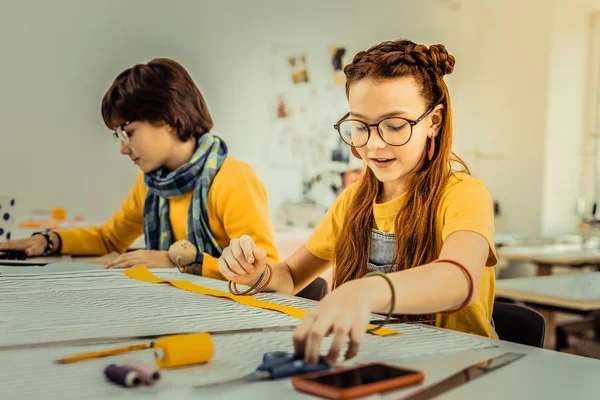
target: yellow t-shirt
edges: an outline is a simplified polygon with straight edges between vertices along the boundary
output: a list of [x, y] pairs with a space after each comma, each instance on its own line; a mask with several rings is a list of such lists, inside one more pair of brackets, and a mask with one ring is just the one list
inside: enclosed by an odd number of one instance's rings
[[[494, 244], [494, 224], [493, 203], [488, 190], [482, 182], [464, 173], [455, 173], [450, 178], [437, 210], [436, 218], [437, 248], [439, 253], [445, 240], [451, 233], [459, 231], [472, 231], [481, 234], [489, 242], [489, 254], [486, 264], [489, 268], [485, 268], [474, 304], [453, 314], [436, 314], [436, 326], [494, 338], [498, 337], [491, 323], [494, 294], [495, 275], [493, 267], [497, 262]], [[356, 184], [350, 186], [341, 194], [312, 234], [306, 244], [307, 249], [314, 255], [324, 260], [333, 260], [336, 242], [341, 232], [345, 217], [356, 188]], [[373, 205], [374, 223], [373, 228], [388, 233], [394, 233], [395, 218], [403, 206], [407, 196], [403, 195], [388, 202]]]
[[[228, 156], [214, 179], [208, 192], [208, 207], [209, 227], [220, 245], [224, 248], [228, 246], [230, 240], [246, 234], [253, 238], [258, 247], [266, 250], [269, 263], [277, 262], [279, 257], [274, 240], [274, 231], [270, 218], [266, 189], [250, 165]], [[139, 237], [143, 234], [143, 209], [146, 195], [148, 190], [144, 183], [143, 173], [139, 172], [134, 185], [123, 202], [119, 211], [109, 220], [100, 227], [96, 227], [56, 230], [62, 240], [62, 253], [77, 255], [103, 255], [114, 251], [122, 253]], [[169, 218], [175, 241], [186, 239], [187, 217], [192, 195], [191, 191], [181, 196], [169, 199]], [[204, 253], [202, 272], [203, 276], [225, 280], [218, 268], [218, 259]]]

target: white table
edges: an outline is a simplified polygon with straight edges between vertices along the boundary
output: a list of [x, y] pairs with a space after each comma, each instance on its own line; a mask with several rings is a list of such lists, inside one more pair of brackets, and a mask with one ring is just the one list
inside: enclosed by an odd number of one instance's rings
[[505, 279], [496, 281], [496, 296], [524, 302], [528, 304], [549, 309], [584, 315], [594, 311], [600, 311], [600, 272], [592, 272], [590, 273], [583, 273], [525, 278]]
[[[129, 279], [120, 272], [103, 270], [73, 273], [0, 275], [0, 346], [53, 340], [128, 334], [163, 333], [186, 330], [206, 330], [295, 324], [297, 320], [276, 312], [245, 307], [232, 302], [181, 291], [166, 285], [154, 285]], [[102, 368], [112, 362], [118, 362], [127, 357], [150, 360], [151, 355], [149, 351], [67, 365], [52, 365], [52, 360], [69, 354], [113, 346], [60, 347], [20, 350], [0, 350], [0, 397], [10, 399], [61, 398], [161, 399], [206, 398], [214, 399], [249, 398], [301, 399], [310, 397], [293, 391], [288, 380], [216, 388], [192, 391], [192, 385], [241, 376], [257, 367], [263, 352], [292, 349], [291, 331], [253, 334], [215, 336], [215, 356], [208, 364], [179, 370], [165, 371], [162, 380], [154, 387], [131, 390], [118, 387], [106, 382], [102, 375]], [[404, 331], [403, 335], [382, 338], [366, 335], [361, 353], [353, 362], [384, 361], [425, 371], [427, 385], [438, 381], [469, 365], [509, 351], [524, 352], [527, 356], [510, 365], [445, 394], [444, 399], [483, 398], [487, 399], [594, 398], [600, 393], [600, 361], [497, 341], [424, 326], [399, 324], [391, 327]], [[155, 270], [154, 274], [167, 278], [185, 278], [197, 284], [224, 290], [225, 283], [194, 276], [183, 276], [172, 270]], [[271, 294], [260, 294], [260, 298], [307, 308], [313, 306], [310, 301]], [[380, 398], [395, 399], [418, 388], [386, 394]]]
[[[586, 247], [580, 244], [546, 244], [548, 245], [530, 246], [512, 246], [504, 247], [498, 250], [499, 258], [509, 261], [516, 261], [529, 262], [535, 264], [537, 269], [537, 277], [551, 276], [553, 266], [559, 266], [570, 267], [574, 269], [589, 266], [595, 266], [597, 270], [600, 270], [600, 249]], [[545, 345], [554, 349], [553, 342], [553, 338], [556, 322], [556, 313], [547, 306], [536, 306], [536, 309], [544, 316], [547, 325]], [[497, 280], [496, 287], [503, 291], [503, 280]], [[513, 298], [513, 295], [504, 297]], [[502, 292], [497, 292], [498, 296]]]
[[552, 274], [552, 267], [556, 265], [561, 266], [575, 267], [592, 266], [600, 267], [600, 249], [594, 248], [587, 248], [579, 244], [549, 244], [551, 245], [527, 246], [509, 246], [498, 249], [498, 255], [508, 261], [516, 261], [529, 262], [535, 264], [537, 268], [537, 276], [547, 276]]
[[495, 292], [497, 297], [524, 303], [535, 308], [543, 314], [546, 320], [546, 347], [559, 349], [559, 342], [555, 336], [557, 329], [555, 318], [555, 312], [560, 312], [584, 316], [588, 316], [592, 313], [600, 310], [600, 272], [592, 272], [546, 276], [497, 280]]

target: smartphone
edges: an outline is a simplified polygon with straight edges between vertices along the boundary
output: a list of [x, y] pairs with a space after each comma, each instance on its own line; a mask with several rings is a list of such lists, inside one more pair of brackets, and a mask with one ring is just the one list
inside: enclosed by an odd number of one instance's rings
[[374, 362], [340, 369], [297, 376], [292, 378], [292, 385], [296, 390], [329, 399], [350, 399], [400, 388], [420, 383], [425, 379], [423, 372], [391, 365], [384, 363]]

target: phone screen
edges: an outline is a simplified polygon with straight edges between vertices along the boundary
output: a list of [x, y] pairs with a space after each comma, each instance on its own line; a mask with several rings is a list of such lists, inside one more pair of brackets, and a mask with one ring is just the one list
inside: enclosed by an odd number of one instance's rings
[[382, 381], [412, 375], [416, 372], [397, 368], [393, 368], [388, 366], [374, 364], [351, 370], [342, 371], [321, 376], [308, 380], [322, 384], [338, 388], [351, 388], [357, 386], [369, 384]]

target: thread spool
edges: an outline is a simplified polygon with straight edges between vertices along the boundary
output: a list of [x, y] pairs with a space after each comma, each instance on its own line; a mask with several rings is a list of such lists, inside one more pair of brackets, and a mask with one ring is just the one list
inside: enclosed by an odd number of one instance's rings
[[207, 333], [196, 333], [194, 334], [169, 336], [157, 339], [154, 343], [154, 352], [157, 365], [161, 368], [174, 368], [208, 362], [212, 358], [214, 351], [214, 347], [211, 336]]
[[114, 364], [109, 364], [104, 370], [105, 377], [110, 381], [125, 387], [132, 387], [140, 385], [140, 380], [139, 373], [132, 369]]
[[160, 373], [158, 369], [155, 365], [150, 364], [137, 360], [129, 359], [121, 366], [132, 369], [138, 372], [140, 379], [144, 384], [151, 385], [160, 379]]

